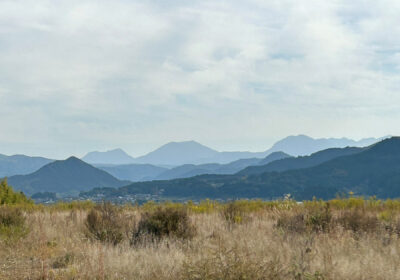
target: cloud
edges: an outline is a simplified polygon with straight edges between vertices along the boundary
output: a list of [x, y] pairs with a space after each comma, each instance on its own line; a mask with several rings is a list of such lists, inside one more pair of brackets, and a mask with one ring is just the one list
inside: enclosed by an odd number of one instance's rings
[[3, 130], [0, 139], [4, 153], [22, 152], [60, 157], [73, 153], [80, 155], [88, 150], [121, 147], [136, 155], [171, 140], [195, 139], [218, 148], [231, 149], [239, 148], [266, 149], [271, 142], [289, 134], [306, 133], [315, 136], [334, 136], [363, 137], [397, 133], [395, 121], [399, 116], [400, 62], [400, 4], [395, 1], [296, 1], [292, 0], [266, 1], [149, 1], [62, 0], [57, 2], [45, 0], [2, 0], [0, 6], [0, 123]]

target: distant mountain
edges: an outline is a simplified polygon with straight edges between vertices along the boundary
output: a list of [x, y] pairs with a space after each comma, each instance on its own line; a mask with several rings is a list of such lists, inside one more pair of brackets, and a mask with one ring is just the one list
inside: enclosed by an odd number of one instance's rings
[[31, 157], [23, 155], [16, 155], [8, 156], [0, 154], [0, 177], [7, 177], [15, 175], [23, 175], [31, 173], [35, 171], [54, 160], [41, 157]]
[[171, 169], [164, 172], [155, 178], [157, 180], [166, 180], [178, 178], [186, 178], [198, 175], [207, 174], [214, 174], [215, 170], [217, 170], [220, 166], [220, 164], [208, 164], [198, 165], [190, 164], [186, 164]]
[[67, 193], [75, 191], [83, 191], [98, 187], [119, 187], [128, 183], [128, 182], [119, 180], [102, 170], [96, 168], [74, 157], [71, 157], [66, 160], [55, 161], [44, 166], [35, 172], [27, 175], [18, 175], [9, 177], [8, 180], [9, 184], [16, 190], [20, 190], [29, 195], [39, 192]]
[[263, 158], [272, 153], [268, 151], [262, 152], [219, 152], [213, 149], [207, 147], [194, 141], [187, 141], [185, 142], [171, 142], [144, 156], [135, 159], [135, 163], [146, 163], [156, 165], [173, 165], [177, 166], [189, 164], [199, 165], [212, 163], [227, 164], [241, 159], [258, 158]]
[[243, 159], [237, 160], [227, 164], [204, 164], [198, 165], [188, 164], [180, 166], [167, 170], [155, 178], [157, 180], [167, 180], [179, 178], [186, 178], [206, 174], [233, 174], [251, 165], [257, 165], [261, 162], [271, 162], [275, 160], [286, 158], [291, 156], [281, 152], [277, 152], [269, 155], [263, 159], [255, 158]]
[[327, 138], [315, 139], [305, 135], [298, 135], [296, 136], [290, 136], [283, 139], [275, 143], [267, 152], [268, 153], [279, 151], [282, 151], [289, 154], [294, 156], [305, 155], [309, 155], [318, 151], [324, 150], [330, 148], [357, 147], [363, 147], [371, 145], [375, 143], [389, 137], [377, 138], [368, 138], [357, 141], [346, 138]]
[[93, 165], [96, 167], [107, 172], [117, 178], [123, 180], [128, 180], [134, 182], [141, 181], [145, 181], [152, 180], [158, 176], [169, 169], [165, 168], [148, 164], [128, 164], [126, 165]]
[[277, 152], [273, 152], [265, 157], [265, 158], [261, 160], [256, 164], [259, 165], [265, 165], [278, 160], [284, 160], [282, 159], [292, 158], [292, 156], [286, 153], [279, 151]]
[[157, 194], [167, 197], [196, 198], [221, 198], [225, 199], [244, 198], [253, 198], [274, 199], [283, 197], [287, 193], [291, 194], [298, 200], [317, 198], [330, 199], [339, 194], [345, 194], [351, 191], [357, 195], [376, 196], [380, 198], [395, 198], [400, 197], [400, 137], [393, 137], [370, 146], [362, 151], [334, 158], [316, 166], [279, 172], [266, 172], [261, 174], [247, 175], [205, 175], [182, 179], [136, 183], [117, 189], [95, 189], [83, 195], [105, 194], [109, 197], [126, 194], [147, 193]]
[[359, 141], [343, 138], [314, 139], [304, 135], [290, 136], [275, 143], [270, 149], [260, 152], [236, 151], [228, 151], [220, 152], [205, 146], [195, 141], [173, 142], [168, 143], [153, 151], [141, 157], [133, 158], [120, 149], [104, 152], [91, 152], [81, 159], [91, 164], [111, 164], [115, 165], [128, 164], [148, 164], [170, 168], [182, 165], [189, 164], [199, 165], [212, 163], [227, 164], [241, 159], [258, 158], [264, 158], [270, 154], [276, 152], [281, 152], [295, 156], [302, 155], [309, 155], [318, 151], [330, 148], [340, 148], [350, 146], [361, 147], [370, 145], [380, 140], [380, 139], [371, 138], [363, 139]]
[[147, 163], [157, 165], [180, 165], [188, 163], [192, 163], [197, 161], [215, 156], [218, 152], [212, 149], [198, 143], [194, 141], [188, 141], [184, 142], [171, 142], [162, 146], [154, 151], [149, 153], [144, 156], [139, 157], [135, 159], [135, 163]]
[[234, 161], [230, 163], [224, 164], [219, 165], [214, 171], [213, 174], [233, 174], [237, 172], [239, 170], [241, 170], [247, 166], [256, 165], [261, 161], [264, 159], [256, 158], [248, 158], [246, 159], [241, 159]]
[[82, 158], [82, 160], [90, 164], [127, 164], [132, 163], [134, 162], [134, 158], [129, 155], [121, 149], [116, 149], [104, 152], [93, 151], [95, 152], [90, 152]]
[[214, 163], [225, 164], [230, 163], [234, 161], [242, 159], [257, 158], [263, 158], [269, 154], [268, 152], [249, 152], [233, 151], [229, 152], [225, 151], [223, 152], [219, 152], [211, 157], [204, 158], [195, 160], [191, 163], [197, 164]]
[[244, 175], [261, 174], [261, 173], [277, 171], [279, 172], [293, 169], [297, 169], [306, 168], [318, 165], [322, 163], [338, 157], [343, 156], [354, 154], [362, 151], [366, 148], [348, 147], [346, 148], [332, 148], [321, 151], [314, 153], [309, 156], [290, 157], [279, 160], [273, 161], [267, 164], [262, 165], [260, 162], [257, 166], [249, 166], [239, 172], [238, 171], [238, 175]]

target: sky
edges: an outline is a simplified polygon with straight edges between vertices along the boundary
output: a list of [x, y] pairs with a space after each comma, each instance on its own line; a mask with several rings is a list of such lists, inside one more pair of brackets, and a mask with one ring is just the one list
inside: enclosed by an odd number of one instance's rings
[[197, 1], [163, 0], [0, 0], [0, 154], [22, 153], [62, 159], [70, 155], [82, 156], [89, 151], [122, 148], [133, 156], [139, 156], [170, 141], [194, 140], [219, 150], [265, 151], [276, 141], [289, 135], [306, 134], [315, 137], [347, 137], [355, 139], [400, 134], [400, 0], [370, 0], [266, 0], [228, 1], [206, 0]]

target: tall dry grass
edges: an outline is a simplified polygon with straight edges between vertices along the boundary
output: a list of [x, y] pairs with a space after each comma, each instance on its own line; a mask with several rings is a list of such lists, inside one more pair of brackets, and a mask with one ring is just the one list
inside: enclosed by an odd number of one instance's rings
[[[206, 211], [200, 214], [191, 212], [189, 219], [196, 229], [196, 235], [190, 239], [181, 239], [174, 236], [166, 237], [157, 242], [147, 241], [133, 246], [129, 240], [135, 227], [148, 209], [138, 208], [124, 208], [124, 219], [132, 230], [125, 230], [122, 242], [114, 244], [91, 239], [87, 235], [86, 219], [89, 211], [84, 209], [70, 210], [34, 211], [25, 212], [27, 226], [30, 230], [26, 236], [10, 241], [0, 237], [0, 279], [167, 279], [210, 279], [355, 279], [400, 279], [400, 235], [399, 212], [390, 208], [348, 208], [332, 207], [328, 221], [326, 216], [326, 207], [316, 204], [288, 207], [259, 207], [250, 211], [228, 211], [235, 214], [233, 219], [222, 210]], [[240, 218], [241, 213], [245, 213], [245, 219]]]

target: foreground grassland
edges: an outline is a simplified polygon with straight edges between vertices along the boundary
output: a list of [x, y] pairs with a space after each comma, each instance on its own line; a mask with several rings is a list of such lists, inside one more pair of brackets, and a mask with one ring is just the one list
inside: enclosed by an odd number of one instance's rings
[[168, 204], [158, 205], [150, 203], [140, 207], [129, 206], [119, 207], [106, 204], [98, 206], [88, 203], [60, 204], [53, 206], [22, 205], [0, 206], [0, 279], [217, 279], [400, 279], [400, 201], [363, 200], [357, 197], [326, 202], [314, 201], [298, 204], [290, 200], [273, 202], [243, 201], [227, 204], [220, 204], [205, 200], [200, 204]]

